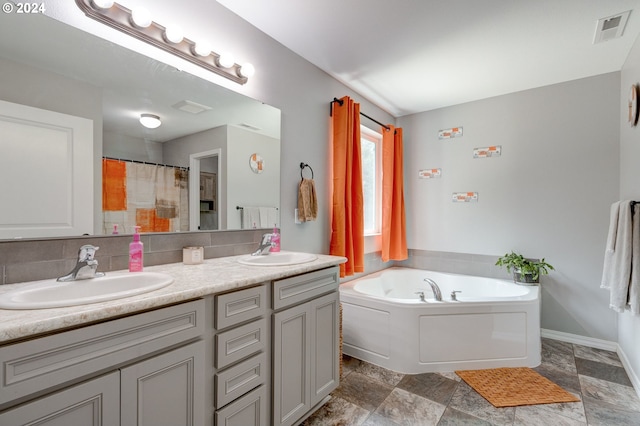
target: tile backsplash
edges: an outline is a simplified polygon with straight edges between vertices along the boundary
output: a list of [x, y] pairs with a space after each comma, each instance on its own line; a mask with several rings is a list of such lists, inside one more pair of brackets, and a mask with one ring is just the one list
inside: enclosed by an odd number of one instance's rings
[[[91, 244], [100, 247], [96, 255], [99, 265], [98, 270], [104, 272], [128, 269], [129, 243], [133, 240], [131, 235], [107, 236], [86, 236], [74, 238], [55, 238], [39, 240], [0, 241], [0, 284], [9, 284], [54, 278], [67, 274], [75, 266], [79, 247], [85, 244]], [[188, 246], [203, 246], [205, 259], [251, 253], [258, 245], [265, 230], [251, 230], [238, 231], [190, 232], [142, 234], [141, 239], [144, 245], [144, 266], [182, 262], [182, 248]], [[402, 261], [383, 262], [380, 252], [366, 253], [365, 258], [365, 273], [343, 279], [344, 282], [390, 267], [399, 266], [462, 274], [507, 279], [511, 278], [504, 270], [495, 266], [496, 256], [409, 249], [409, 259]]]
[[[54, 278], [67, 274], [76, 265], [78, 250], [83, 244], [90, 244], [100, 247], [96, 254], [99, 265], [98, 270], [104, 272], [128, 269], [128, 261], [129, 243], [133, 240], [131, 235], [85, 236], [74, 238], [54, 238], [39, 240], [0, 241], [0, 284], [8, 284]], [[239, 231], [191, 232], [141, 234], [141, 240], [144, 245], [144, 266], [172, 263], [182, 262], [182, 248], [188, 246], [204, 246], [204, 259], [251, 253], [259, 244], [262, 234], [268, 230], [252, 230]]]

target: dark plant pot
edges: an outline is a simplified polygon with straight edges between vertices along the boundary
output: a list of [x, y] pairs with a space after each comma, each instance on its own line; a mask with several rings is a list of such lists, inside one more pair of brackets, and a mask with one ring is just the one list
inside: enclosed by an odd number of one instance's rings
[[519, 272], [514, 271], [513, 275], [515, 283], [525, 285], [534, 285], [538, 283], [539, 283], [539, 276], [538, 278], [534, 280], [533, 278], [533, 274], [530, 273], [522, 274]]

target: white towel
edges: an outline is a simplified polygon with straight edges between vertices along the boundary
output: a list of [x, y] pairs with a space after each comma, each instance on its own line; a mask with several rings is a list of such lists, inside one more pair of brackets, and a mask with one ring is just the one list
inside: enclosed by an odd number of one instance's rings
[[244, 206], [242, 213], [242, 229], [250, 229], [257, 228], [260, 224], [260, 212], [259, 208], [255, 207], [248, 207]]
[[260, 228], [270, 228], [277, 227], [277, 209], [274, 207], [259, 207], [260, 221]]
[[614, 257], [616, 240], [617, 236], [620, 207], [620, 201], [612, 203], [610, 210], [610, 220], [604, 258], [603, 273], [601, 283], [601, 288], [610, 289], [610, 283], [614, 278]]
[[[631, 267], [633, 247], [632, 228], [632, 220], [630, 208], [630, 201], [623, 201], [619, 203], [617, 222], [613, 214], [615, 207], [611, 208], [612, 215], [610, 224], [609, 235], [616, 241], [612, 244], [613, 250], [612, 252], [608, 240], [606, 248], [601, 288], [610, 289], [610, 307], [618, 312], [624, 312], [626, 306], [631, 277]], [[640, 251], [639, 247], [636, 251]]]
[[630, 283], [628, 289], [628, 307], [634, 315], [640, 315], [640, 205], [636, 205], [632, 221], [633, 222], [632, 227], [632, 258]]

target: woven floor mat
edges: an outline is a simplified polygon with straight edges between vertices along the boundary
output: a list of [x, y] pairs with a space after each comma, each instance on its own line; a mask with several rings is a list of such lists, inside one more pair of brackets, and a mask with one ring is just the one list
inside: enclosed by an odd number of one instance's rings
[[496, 369], [455, 371], [462, 379], [495, 407], [509, 407], [525, 405], [544, 404], [566, 402], [577, 402], [581, 400], [551, 381], [529, 368], [500, 368]]

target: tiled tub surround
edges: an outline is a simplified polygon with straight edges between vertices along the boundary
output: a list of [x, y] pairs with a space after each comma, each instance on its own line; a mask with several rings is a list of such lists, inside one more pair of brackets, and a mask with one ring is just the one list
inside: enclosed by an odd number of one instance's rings
[[580, 398], [580, 403], [550, 404], [504, 408], [495, 408], [453, 373], [429, 373], [413, 375], [403, 375], [348, 357], [344, 361], [341, 384], [332, 394], [332, 400], [310, 417], [303, 425], [382, 426], [402, 425], [445, 426], [473, 425], [478, 426], [545, 426], [549, 425], [578, 426], [582, 425], [601, 426], [628, 426], [640, 424], [640, 400], [634, 390], [616, 353], [548, 339], [542, 339], [542, 363], [535, 370]]
[[[38, 240], [0, 241], [0, 284], [10, 284], [59, 277], [69, 272], [76, 264], [78, 249], [85, 244], [92, 244], [101, 248], [95, 253], [99, 264], [98, 270], [104, 272], [128, 269], [128, 260], [129, 244], [132, 240], [133, 235], [119, 235], [115, 236], [86, 236], [74, 238], [53, 238]], [[182, 262], [183, 257], [182, 248], [188, 246], [203, 246], [205, 259], [250, 253], [257, 247], [263, 234], [272, 231], [265, 229], [258, 230], [166, 233], [142, 234], [141, 239], [144, 245], [144, 266], [150, 266]]]
[[[175, 279], [172, 284], [162, 289], [132, 297], [105, 302], [62, 308], [31, 310], [0, 310], [0, 344], [57, 330], [68, 328], [156, 308], [231, 290], [235, 290], [269, 281], [300, 274], [340, 264], [345, 258], [320, 254], [314, 261], [296, 265], [286, 266], [257, 267], [243, 265], [237, 262], [238, 256], [231, 256], [205, 260], [202, 264], [186, 265], [182, 264], [180, 255], [180, 263], [176, 263], [145, 267], [145, 271], [162, 272], [170, 275]], [[0, 287], [0, 294], [20, 287], [23, 284], [7, 284]]]
[[507, 273], [505, 269], [494, 265], [500, 255], [483, 255], [464, 253], [445, 252], [424, 250], [408, 249], [408, 259], [403, 261], [395, 261], [383, 262], [379, 251], [365, 254], [365, 272], [360, 274], [345, 278], [340, 282], [347, 282], [365, 275], [379, 271], [394, 266], [435, 271], [502, 279], [511, 279], [511, 275]]

